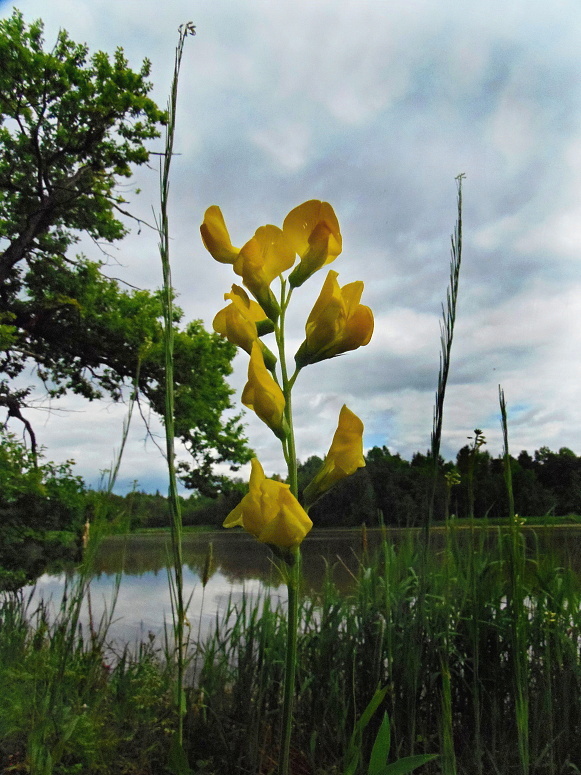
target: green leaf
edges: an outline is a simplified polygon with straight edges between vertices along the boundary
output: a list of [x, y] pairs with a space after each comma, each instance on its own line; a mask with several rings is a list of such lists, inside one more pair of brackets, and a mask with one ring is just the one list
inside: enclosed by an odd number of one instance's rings
[[354, 775], [357, 769], [361, 757], [362, 735], [373, 715], [383, 700], [387, 691], [388, 686], [382, 689], [378, 689], [373, 696], [361, 716], [356, 723], [350, 740], [346, 756], [347, 766], [343, 775]]
[[435, 754], [422, 754], [403, 758], [389, 765], [380, 773], [377, 775], [405, 775], [408, 773], [434, 759], [439, 755]]
[[383, 700], [387, 692], [388, 686], [377, 690], [355, 726], [355, 731], [361, 733], [366, 727]]
[[172, 738], [170, 746], [168, 765], [168, 768], [172, 775], [192, 775], [192, 771], [189, 766], [187, 756], [181, 744], [177, 733], [175, 733]]
[[384, 772], [390, 748], [390, 720], [387, 713], [385, 713], [379, 730], [376, 737], [371, 754], [368, 770], [368, 775], [380, 775]]

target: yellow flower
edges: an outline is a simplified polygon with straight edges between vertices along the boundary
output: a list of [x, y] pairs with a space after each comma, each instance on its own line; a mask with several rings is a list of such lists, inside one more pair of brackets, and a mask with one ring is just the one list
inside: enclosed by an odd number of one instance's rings
[[304, 491], [304, 501], [305, 507], [312, 505], [321, 495], [342, 479], [352, 474], [359, 468], [365, 466], [362, 438], [364, 427], [362, 421], [343, 404], [340, 414], [337, 428], [330, 448], [320, 470]]
[[248, 493], [239, 504], [227, 517], [223, 524], [226, 528], [241, 526], [260, 541], [284, 549], [290, 549], [297, 546], [301, 543], [312, 527], [312, 522], [304, 510], [291, 492], [289, 485], [266, 478], [262, 467], [257, 459], [253, 459]]
[[248, 381], [243, 391], [241, 400], [244, 405], [253, 410], [257, 415], [281, 440], [285, 438], [288, 428], [284, 415], [285, 399], [281, 389], [265, 366], [264, 358], [259, 344], [255, 342], [252, 347], [248, 371]]
[[299, 368], [355, 349], [368, 343], [373, 333], [374, 321], [370, 308], [359, 303], [365, 285], [360, 281], [350, 283], [340, 288], [337, 281], [338, 273], [330, 269], [320, 294], [310, 314], [305, 327], [306, 337], [295, 356], [296, 363]]
[[318, 269], [334, 260], [342, 251], [342, 239], [337, 218], [330, 204], [316, 200], [309, 200], [291, 211], [287, 216], [283, 224], [283, 233], [301, 259], [299, 264], [289, 276], [289, 282], [292, 287], [299, 287]]
[[244, 289], [233, 283], [231, 292], [224, 295], [224, 299], [230, 299], [232, 303], [218, 312], [213, 321], [213, 327], [216, 332], [225, 337], [232, 343], [240, 347], [250, 354], [254, 343], [258, 342], [262, 350], [265, 361], [268, 367], [272, 368], [277, 359], [258, 338], [261, 334], [270, 333], [273, 329], [272, 321], [268, 320], [265, 313], [257, 302], [250, 300]]
[[211, 206], [206, 210], [203, 223], [200, 228], [201, 235], [204, 245], [214, 259], [222, 263], [226, 263], [233, 264], [238, 257], [240, 249], [233, 247], [230, 238], [222, 213], [218, 206]]
[[291, 267], [295, 260], [295, 253], [279, 228], [271, 224], [258, 228], [253, 238], [242, 247], [234, 263], [234, 271], [241, 276], [245, 285], [251, 292], [271, 319], [276, 320], [280, 310], [275, 297], [270, 288], [271, 282], [283, 272]]

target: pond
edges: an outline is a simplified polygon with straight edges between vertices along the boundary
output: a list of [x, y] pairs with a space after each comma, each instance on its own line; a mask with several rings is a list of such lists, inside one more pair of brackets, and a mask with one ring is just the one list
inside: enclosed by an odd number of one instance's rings
[[[171, 608], [167, 569], [171, 552], [169, 534], [137, 534], [126, 536], [112, 536], [103, 540], [96, 558], [95, 570], [81, 618], [86, 626], [90, 619], [96, 626], [105, 612], [114, 611], [109, 634], [111, 642], [117, 645], [148, 639], [150, 633], [157, 637], [163, 634], [164, 622], [171, 625]], [[230, 603], [235, 604], [245, 595], [256, 597], [267, 594], [276, 601], [286, 601], [286, 589], [266, 547], [240, 530], [220, 531], [185, 533], [183, 543], [184, 565], [184, 598], [190, 599], [189, 618], [192, 635], [203, 634], [213, 628], [216, 619]], [[306, 593], [312, 593], [320, 589], [327, 566], [333, 566], [334, 579], [341, 589], [348, 590], [356, 572], [363, 546], [363, 532], [359, 529], [313, 530], [303, 545], [303, 574]], [[581, 572], [581, 533], [575, 528], [554, 527], [526, 531], [528, 542], [538, 544], [538, 552], [554, 551], [563, 563], [571, 563]], [[32, 594], [31, 611], [37, 599], [50, 600], [55, 609], [60, 603], [67, 580], [72, 581], [73, 571], [68, 574], [45, 574], [38, 579]], [[204, 590], [201, 580], [210, 543], [214, 559], [212, 573]], [[387, 530], [388, 540], [397, 544], [415, 531], [403, 530]], [[365, 534], [370, 550], [381, 541], [381, 531], [369, 529]], [[444, 531], [439, 529], [433, 533], [433, 548], [436, 553], [443, 544]], [[492, 528], [488, 533], [492, 541], [497, 533]], [[457, 534], [468, 536], [469, 530], [462, 529]]]
[[[94, 626], [114, 606], [114, 614], [109, 633], [115, 643], [125, 643], [147, 638], [150, 632], [157, 637], [163, 633], [164, 623], [171, 624], [171, 606], [168, 579], [171, 551], [170, 534], [136, 534], [127, 536], [112, 536], [105, 538], [99, 548], [82, 619], [86, 625], [91, 617]], [[219, 531], [185, 533], [183, 541], [183, 557], [184, 599], [189, 600], [189, 619], [193, 633], [204, 632], [213, 627], [217, 614], [225, 610], [229, 602], [236, 604], [244, 595], [255, 597], [266, 594], [275, 600], [286, 601], [286, 588], [267, 548], [242, 531]], [[325, 563], [339, 564], [334, 577], [345, 586], [356, 565], [356, 552], [361, 545], [361, 530], [314, 531], [303, 547], [303, 575], [308, 591], [319, 588], [325, 572]], [[37, 581], [33, 592], [31, 587], [24, 591], [33, 593], [31, 611], [37, 599], [50, 600], [55, 611], [61, 601], [66, 582], [74, 580], [73, 570], [68, 573], [44, 573]], [[201, 579], [210, 544], [213, 552], [211, 575], [204, 590]]]

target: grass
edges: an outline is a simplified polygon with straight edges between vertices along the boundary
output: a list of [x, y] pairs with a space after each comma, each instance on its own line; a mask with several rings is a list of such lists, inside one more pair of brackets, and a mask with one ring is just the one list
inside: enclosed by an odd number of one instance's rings
[[0, 620], [0, 693], [3, 699], [0, 705], [0, 768], [2, 772], [59, 773], [113, 773], [162, 772], [167, 754], [167, 734], [176, 726], [168, 690], [168, 668], [163, 666], [152, 644], [141, 644], [132, 656], [128, 648], [114, 658], [105, 648], [106, 620], [87, 632], [78, 626], [77, 611], [78, 595], [72, 590], [72, 597], [55, 615], [45, 603], [32, 612], [22, 596], [12, 596], [3, 602]]
[[[483, 772], [507, 775], [523, 771], [517, 740], [522, 736], [523, 708], [514, 687], [525, 684], [528, 773], [576, 773], [581, 754], [581, 582], [574, 573], [534, 547], [527, 551], [518, 531], [516, 561], [511, 531], [498, 529], [492, 542], [489, 531], [457, 531], [452, 522], [444, 545], [425, 556], [416, 530], [396, 549], [387, 539], [360, 565], [350, 594], [339, 593], [329, 566], [321, 593], [301, 600], [295, 716], [291, 755], [293, 773], [342, 774], [353, 728], [378, 687], [387, 687], [385, 698], [363, 737], [363, 761], [367, 759], [384, 710], [390, 716], [393, 758], [433, 751], [447, 755], [421, 769], [428, 774], [454, 770], [460, 775]], [[6, 597], [0, 619], [0, 761], [3, 772], [60, 773], [163, 773], [169, 742], [178, 721], [172, 691], [176, 670], [161, 644], [150, 641], [112, 656], [106, 646], [107, 620], [87, 631], [79, 628], [74, 591], [66, 607], [51, 617], [45, 605], [31, 612], [21, 596]], [[231, 604], [209, 638], [192, 646], [188, 659], [196, 659], [196, 685], [186, 678], [183, 744], [193, 771], [202, 774], [273, 773], [278, 743], [286, 631], [285, 612], [266, 598]], [[428, 562], [423, 601], [424, 643], [414, 641], [422, 563]], [[520, 568], [518, 608], [512, 604], [514, 567]]]
[[[581, 524], [581, 515], [570, 514], [565, 516], [555, 516], [551, 515], [539, 516], [520, 516], [524, 527], [549, 527], [553, 528], [561, 526], [569, 529], [573, 526]], [[472, 519], [453, 517], [453, 523], [458, 528], [471, 527], [477, 529], [502, 527], [508, 525], [508, 518], [493, 518], [485, 517]], [[130, 535], [169, 535], [171, 527], [142, 527], [132, 531]], [[220, 529], [213, 525], [187, 525], [182, 528], [182, 534], [215, 532]], [[431, 531], [446, 530], [446, 521], [434, 521], [431, 526]], [[341, 533], [350, 531], [357, 534], [361, 532], [361, 526], [340, 527]], [[332, 531], [338, 528], [317, 527], [318, 531]], [[410, 528], [395, 528], [408, 530]]]

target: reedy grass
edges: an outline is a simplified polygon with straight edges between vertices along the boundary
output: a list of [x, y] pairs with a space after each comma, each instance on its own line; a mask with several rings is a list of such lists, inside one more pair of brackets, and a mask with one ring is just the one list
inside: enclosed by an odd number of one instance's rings
[[[462, 187], [464, 173], [456, 176], [457, 192], [457, 215], [454, 232], [451, 238], [451, 249], [449, 283], [446, 294], [446, 306], [442, 305], [442, 320], [440, 326], [440, 359], [430, 447], [433, 465], [432, 489], [424, 525], [422, 559], [420, 570], [420, 585], [418, 593], [418, 615], [411, 624], [411, 634], [419, 644], [425, 644], [432, 636], [429, 629], [430, 625], [425, 609], [428, 579], [427, 557], [430, 545], [430, 532], [437, 489], [441, 476], [439, 455], [440, 451], [445, 397], [451, 361], [451, 355], [458, 302], [459, 280], [462, 258], [463, 236], [463, 210]], [[451, 711], [449, 651], [448, 644], [450, 623], [447, 619], [443, 632], [444, 646], [441, 650], [440, 663], [440, 698], [443, 723], [440, 741], [443, 754], [442, 761], [442, 772], [446, 775], [456, 775], [455, 754], [453, 740]], [[423, 657], [420, 651], [415, 657], [409, 692], [412, 697], [418, 697], [420, 673]], [[410, 707], [410, 723], [412, 741], [416, 735], [416, 704]]]
[[132, 656], [128, 646], [113, 661], [104, 644], [111, 614], [88, 632], [76, 624], [68, 602], [55, 614], [48, 603], [40, 603], [34, 610], [30, 610], [31, 601], [18, 594], [3, 601], [0, 617], [0, 768], [2, 772], [56, 773], [151, 772], [160, 771], [167, 756], [167, 728], [174, 724], [168, 689], [168, 677], [158, 660], [151, 644], [140, 644]]
[[530, 768], [528, 678], [526, 626], [527, 613], [523, 586], [526, 562], [526, 558], [521, 535], [519, 533], [517, 518], [515, 513], [508, 436], [508, 420], [504, 392], [499, 385], [499, 399], [501, 414], [501, 423], [503, 434], [504, 473], [507, 492], [510, 529], [509, 554], [509, 563], [510, 585], [508, 603], [511, 614], [511, 631], [513, 642], [515, 708], [518, 737], [518, 747], [522, 774], [528, 775]]
[[[319, 598], [307, 599], [301, 605], [294, 740], [296, 748], [307, 754], [312, 772], [339, 772], [352, 729], [379, 685], [389, 687], [384, 701], [392, 722], [392, 750], [397, 757], [436, 750], [441, 740], [451, 760], [427, 765], [425, 772], [443, 772], [455, 766], [457, 773], [498, 772], [504, 775], [523, 768], [517, 735], [522, 734], [519, 698], [514, 690], [517, 672], [512, 610], [509, 604], [511, 573], [504, 533], [494, 546], [486, 536], [465, 534], [461, 538], [453, 535], [448, 548], [430, 555], [428, 581], [424, 601], [427, 641], [418, 645], [411, 636], [419, 604], [419, 572], [424, 561], [422, 545], [415, 540], [397, 550], [385, 543], [369, 566], [362, 565], [353, 592], [347, 597], [340, 596], [329, 577]], [[527, 572], [522, 581], [523, 599], [522, 634], [529, 695], [530, 773], [563, 772], [581, 756], [577, 730], [580, 718], [580, 581], [572, 572], [558, 567], [552, 559], [536, 553], [527, 559]], [[253, 729], [253, 739], [269, 739], [281, 690], [285, 630], [284, 617], [278, 609], [265, 605], [257, 616], [242, 603], [235, 624], [208, 642], [202, 684], [213, 675], [212, 690], [205, 693], [207, 715], [236, 721], [236, 752], [260, 771], [260, 763], [246, 746], [244, 729]], [[215, 772], [231, 772], [227, 754], [215, 760]], [[213, 732], [197, 722], [191, 744]], [[380, 718], [371, 721], [364, 761], [379, 724]], [[474, 707], [474, 682], [478, 681], [480, 707]], [[220, 665], [220, 680], [215, 680], [214, 665]], [[448, 670], [442, 677], [444, 653]], [[554, 612], [560, 600], [565, 610]], [[412, 738], [410, 718], [416, 719]], [[475, 654], [480, 662], [475, 676]], [[550, 706], [552, 722], [545, 718]], [[566, 618], [566, 628], [556, 624]]]
[[[453, 765], [459, 775], [474, 775], [480, 771], [508, 775], [523, 770], [517, 735], [524, 734], [516, 685], [522, 679], [515, 649], [510, 527], [495, 531], [459, 531], [451, 523], [447, 540], [424, 557], [421, 533], [413, 532], [397, 548], [386, 540], [358, 566], [350, 593], [340, 593], [333, 579], [334, 568], [329, 566], [321, 592], [301, 599], [291, 771], [327, 775], [343, 773], [353, 729], [379, 686], [388, 687], [380, 710], [387, 710], [391, 721], [391, 757], [441, 751], [440, 760], [427, 764], [422, 771], [434, 775]], [[52, 616], [45, 605], [31, 612], [25, 598], [13, 596], [3, 605], [0, 624], [0, 769], [12, 761], [24, 772], [42, 772], [49, 758], [54, 773], [161, 773], [167, 761], [167, 748], [178, 722], [171, 686], [175, 686], [176, 666], [153, 641], [120, 651], [113, 661], [107, 653], [106, 621], [81, 630], [65, 611]], [[206, 775], [273, 772], [278, 746], [287, 628], [285, 611], [266, 590], [261, 599], [246, 595], [228, 605], [211, 636], [195, 646], [199, 662], [195, 684], [185, 681], [184, 749], [195, 772]], [[521, 606], [519, 645], [526, 681], [530, 775], [573, 773], [581, 758], [581, 583], [577, 575], [529, 541], [519, 582]], [[367, 762], [383, 713], [377, 712], [362, 735], [361, 762]], [[419, 644], [412, 637], [423, 582], [426, 642]], [[428, 567], [427, 582], [419, 581], [424, 562]], [[519, 529], [517, 533], [519, 552], [526, 551]], [[479, 706], [473, 701], [477, 681]], [[476, 745], [480, 717], [480, 750]]]
[[[110, 600], [99, 622], [94, 621], [91, 609], [90, 585], [96, 552], [103, 534], [109, 530], [107, 514], [110, 508], [110, 497], [116, 482], [136, 400], [139, 366], [129, 404], [128, 414], [123, 423], [120, 450], [115, 454], [111, 468], [103, 474], [104, 485], [92, 502], [92, 518], [84, 546], [82, 559], [72, 580], [66, 580], [62, 598], [56, 611], [51, 601], [41, 601], [31, 611], [33, 592], [25, 599], [22, 592], [3, 594], [0, 613], [0, 695], [5, 700], [0, 705], [0, 754], [7, 740], [15, 745], [17, 760], [23, 759], [30, 775], [51, 775], [66, 768], [65, 762], [72, 749], [83, 748], [92, 763], [97, 755], [91, 746], [96, 724], [90, 713], [100, 712], [104, 699], [102, 688], [107, 685], [106, 666], [106, 641], [116, 602], [121, 576], [117, 573]], [[81, 624], [85, 605], [89, 616], [88, 628]]]
[[439, 458], [443, 421], [443, 414], [446, 390], [451, 361], [451, 355], [458, 302], [459, 280], [462, 259], [463, 237], [463, 212], [462, 183], [465, 176], [462, 172], [456, 177], [457, 187], [457, 217], [454, 232], [451, 238], [451, 251], [449, 284], [446, 294], [446, 306], [442, 305], [442, 319], [440, 329], [440, 364], [433, 416], [433, 425], [431, 437], [431, 452], [434, 469], [433, 485], [425, 525], [427, 534], [432, 521], [436, 491], [440, 473], [439, 466]]

